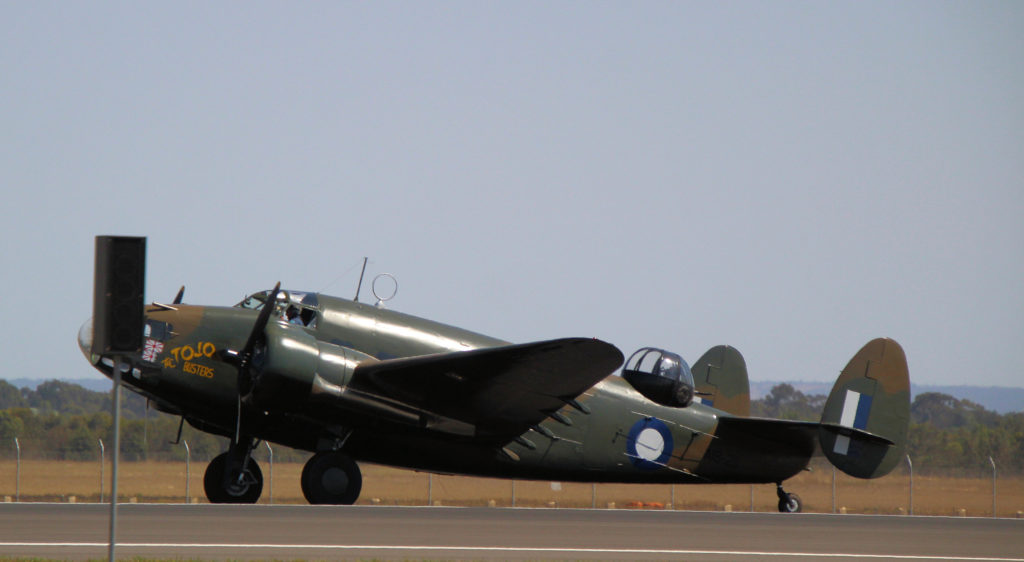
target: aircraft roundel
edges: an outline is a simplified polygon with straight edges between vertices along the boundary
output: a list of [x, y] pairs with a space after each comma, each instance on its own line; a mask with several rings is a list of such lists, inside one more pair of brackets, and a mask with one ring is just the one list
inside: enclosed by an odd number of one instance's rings
[[636, 422], [632, 427], [628, 435], [627, 452], [633, 464], [637, 467], [643, 469], [655, 469], [663, 467], [670, 457], [673, 449], [673, 441], [671, 432], [665, 423], [655, 418], [645, 418]]

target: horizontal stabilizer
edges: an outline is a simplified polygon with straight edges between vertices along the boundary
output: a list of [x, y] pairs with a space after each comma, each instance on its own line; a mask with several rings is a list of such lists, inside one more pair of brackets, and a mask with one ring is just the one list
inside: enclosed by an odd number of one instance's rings
[[908, 368], [904, 351], [895, 340], [879, 338], [868, 343], [851, 359], [838, 378], [826, 402], [818, 432], [819, 443], [824, 454], [837, 468], [852, 476], [862, 478], [876, 478], [889, 473], [904, 457], [909, 419], [910, 393]]

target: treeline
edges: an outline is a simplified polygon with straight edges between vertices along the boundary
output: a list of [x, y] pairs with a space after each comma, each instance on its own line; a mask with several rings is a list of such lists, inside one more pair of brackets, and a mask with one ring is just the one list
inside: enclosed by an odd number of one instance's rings
[[[22, 458], [47, 458], [61, 460], [98, 460], [101, 453], [100, 440], [109, 456], [113, 441], [112, 397], [110, 393], [91, 391], [73, 383], [52, 380], [41, 383], [35, 390], [16, 387], [0, 379], [0, 458], [12, 458], [17, 454], [16, 437]], [[120, 442], [121, 458], [125, 460], [184, 460], [187, 454], [183, 442], [188, 442], [192, 460], [202, 461], [209, 460], [227, 449], [228, 439], [199, 431], [185, 423], [181, 428], [181, 441], [177, 441], [181, 418], [147, 408], [146, 399], [125, 389], [122, 393], [122, 408]], [[309, 454], [274, 444], [273, 451], [275, 460], [290, 461], [307, 459]], [[257, 453], [260, 459], [269, 454], [262, 445]]]
[[[950, 474], [978, 474], [990, 470], [989, 457], [994, 458], [1000, 473], [1024, 473], [1024, 412], [998, 414], [970, 401], [938, 393], [922, 393], [912, 402], [908, 449], [916, 471]], [[41, 383], [36, 389], [18, 388], [0, 379], [0, 458], [11, 458], [15, 451], [14, 439], [18, 438], [23, 458], [49, 458], [67, 460], [93, 460], [99, 457], [99, 439], [109, 448], [112, 442], [111, 397], [109, 393], [90, 391], [76, 384], [54, 380]], [[185, 447], [176, 441], [180, 418], [148, 409], [143, 398], [127, 390], [122, 395], [121, 448], [122, 458], [128, 460], [185, 460]], [[806, 395], [787, 384], [779, 384], [763, 399], [751, 401], [752, 416], [811, 421], [818, 421], [826, 399], [825, 395]], [[197, 431], [185, 423], [181, 437], [189, 444], [192, 460], [207, 460], [227, 449], [227, 439]], [[274, 460], [304, 460], [309, 454], [274, 445]], [[261, 446], [259, 454], [265, 459], [266, 450]]]
[[[916, 470], [923, 472], [941, 472], [945, 474], [984, 474], [991, 471], [990, 456], [997, 465], [999, 472], [1019, 474], [1024, 472], [1024, 412], [1001, 414], [988, 410], [976, 403], [940, 393], [930, 392], [917, 395], [911, 405], [911, 418], [908, 436], [908, 451]], [[787, 383], [774, 386], [769, 394], [751, 403], [751, 414], [755, 416], [810, 421], [818, 421], [827, 399], [825, 395], [805, 395]]]

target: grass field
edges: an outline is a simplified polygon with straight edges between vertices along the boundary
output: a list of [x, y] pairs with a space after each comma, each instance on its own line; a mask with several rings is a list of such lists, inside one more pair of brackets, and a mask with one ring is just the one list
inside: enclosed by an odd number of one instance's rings
[[[750, 511], [752, 497], [754, 511], [775, 511], [777, 501], [773, 485], [652, 485], [586, 484], [518, 481], [435, 475], [362, 464], [364, 481], [360, 504], [425, 505], [429, 500], [446, 505], [482, 505], [511, 506], [514, 490], [516, 506], [601, 507], [636, 508], [640, 502], [650, 509], [723, 510]], [[100, 462], [22, 460], [18, 492], [22, 501], [64, 501], [93, 502], [100, 500]], [[992, 478], [960, 478], [919, 476], [914, 477], [914, 514], [957, 515], [962, 508], [968, 516], [990, 516], [992, 508]], [[835, 477], [835, 507], [851, 513], [899, 514], [909, 510], [909, 478], [905, 472], [898, 471], [886, 477], [868, 481], [855, 479], [838, 472]], [[158, 502], [182, 502], [186, 496], [186, 468], [184, 462], [123, 462], [119, 464], [119, 495], [123, 501]], [[805, 511], [831, 513], [833, 508], [831, 468], [804, 473], [784, 483], [787, 491], [798, 493], [805, 503]], [[265, 480], [262, 503], [276, 503], [305, 503], [299, 487], [300, 463], [274, 463], [272, 483], [269, 464], [261, 462]], [[997, 481], [997, 512], [999, 517], [1016, 517], [1024, 508], [1024, 477], [1002, 475]], [[16, 463], [12, 460], [0, 461], [0, 499], [16, 497]], [[195, 501], [206, 502], [201, 480], [207, 463], [193, 462], [190, 469], [189, 494]], [[104, 472], [103, 492], [109, 501], [111, 464], [107, 462]]]

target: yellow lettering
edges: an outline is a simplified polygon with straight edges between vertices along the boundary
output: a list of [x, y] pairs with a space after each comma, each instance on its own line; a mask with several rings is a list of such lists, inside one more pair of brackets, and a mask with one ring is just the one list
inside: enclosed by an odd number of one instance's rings
[[[212, 342], [199, 341], [201, 342], [196, 342], [195, 347], [188, 345], [179, 346], [171, 349], [170, 352], [173, 358], [169, 357], [163, 360], [163, 366], [166, 368], [176, 368], [179, 361], [184, 361], [187, 366], [194, 359], [202, 357], [212, 358], [216, 354], [217, 348]], [[210, 371], [201, 373], [195, 370], [191, 371], [186, 370], [187, 373], [200, 375], [206, 378], [212, 378], [212, 368], [204, 367], [200, 365], [192, 364], [194, 369], [201, 368]]]
[[186, 373], [196, 375], [205, 378], [213, 378], [214, 372], [213, 368], [188, 361], [186, 361], [183, 366], [182, 370]]

